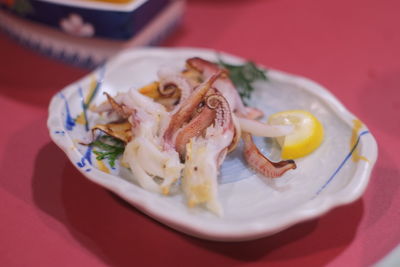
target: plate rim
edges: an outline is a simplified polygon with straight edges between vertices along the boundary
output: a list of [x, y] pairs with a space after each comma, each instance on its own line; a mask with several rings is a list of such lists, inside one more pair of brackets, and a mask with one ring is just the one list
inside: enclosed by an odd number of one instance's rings
[[[337, 207], [354, 202], [362, 196], [369, 182], [372, 171], [377, 159], [378, 153], [377, 143], [371, 131], [358, 145], [370, 162], [358, 162], [353, 178], [342, 190], [334, 193], [321, 195], [301, 205], [293, 212], [274, 222], [254, 223], [247, 227], [241, 227], [233, 232], [217, 225], [210, 229], [192, 221], [193, 225], [173, 217], [165, 210], [152, 206], [151, 197], [147, 198], [151, 193], [125, 180], [93, 168], [91, 172], [85, 172], [83, 168], [78, 168], [74, 163], [79, 161], [82, 156], [76, 149], [69, 149], [74, 145], [71, 138], [66, 139], [61, 135], [55, 133], [55, 131], [64, 128], [62, 119], [58, 115], [62, 113], [55, 110], [61, 111], [62, 100], [58, 95], [62, 92], [66, 98], [74, 93], [73, 85], [88, 79], [92, 73], [96, 73], [98, 68], [77, 81], [66, 86], [51, 99], [47, 124], [49, 129], [51, 138], [66, 154], [75, 167], [87, 178], [93, 182], [102, 186], [115, 193], [146, 214], [176, 230], [199, 238], [217, 241], [243, 241], [256, 239], [274, 234], [298, 223], [318, 217]], [[269, 75], [272, 75], [273, 79], [282, 79], [299, 85], [329, 107], [343, 121], [351, 127], [352, 120], [357, 119], [327, 88], [307, 78], [268, 68]], [[185, 47], [171, 48], [150, 48], [146, 47], [127, 50], [110, 59], [106, 64], [110, 70], [114, 64], [118, 65], [118, 61], [128, 59], [133, 56], [147, 54], [155, 55], [168, 53], [209, 55], [218, 53], [231, 60], [241, 61], [245, 59], [227, 53], [210, 49]], [[138, 194], [147, 196], [141, 199]], [[364, 123], [362, 128], [368, 129]], [[182, 215], [178, 213], [175, 217]]]

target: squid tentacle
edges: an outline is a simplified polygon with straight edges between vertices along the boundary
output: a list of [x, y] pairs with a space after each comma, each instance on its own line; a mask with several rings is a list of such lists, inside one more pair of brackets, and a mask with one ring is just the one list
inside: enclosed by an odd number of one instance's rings
[[[229, 130], [233, 131], [233, 137], [231, 142], [228, 147], [226, 152], [230, 152], [235, 149], [240, 140], [241, 132], [240, 126], [239, 122], [234, 114], [230, 111], [229, 103], [224, 96], [221, 95], [220, 92], [214, 89], [214, 94], [209, 96], [206, 103], [207, 105], [212, 106], [220, 105], [220, 107], [215, 109], [217, 110], [215, 122], [223, 128], [223, 132]], [[224, 156], [219, 157], [224, 159]]]
[[292, 160], [288, 160], [277, 162], [273, 162], [271, 161], [261, 153], [255, 145], [252, 138], [251, 134], [246, 132], [242, 132], [242, 137], [244, 141], [244, 157], [250, 167], [251, 167], [258, 172], [267, 177], [274, 178], [281, 176], [287, 171], [291, 169], [296, 169], [296, 163]]
[[180, 75], [175, 74], [166, 76], [165, 74], [161, 73], [159, 73], [160, 81], [160, 85], [158, 89], [159, 94], [166, 98], [175, 96], [178, 97], [179, 104], [183, 102], [189, 97], [192, 92], [192, 88], [188, 81], [183, 77]]
[[177, 133], [175, 144], [175, 148], [182, 160], [184, 158], [186, 150], [186, 145], [191, 138], [199, 136], [200, 134], [214, 122], [215, 118], [215, 110], [208, 107], [203, 107], [199, 114], [196, 116]]
[[206, 78], [207, 78], [214, 73], [219, 70], [225, 73], [216, 81], [215, 86], [225, 96], [229, 97], [228, 101], [232, 110], [233, 111], [238, 113], [247, 118], [252, 119], [256, 119], [260, 118], [264, 115], [262, 111], [256, 108], [246, 107], [242, 101], [239, 94], [229, 76], [227, 70], [212, 62], [196, 57], [187, 60], [186, 63], [188, 67], [195, 70], [199, 72]]
[[177, 84], [170, 82], [165, 84], [164, 84], [158, 87], [158, 92], [164, 97], [170, 97], [176, 93], [179, 89], [177, 85]]
[[213, 123], [218, 127], [221, 127], [223, 133], [228, 129], [231, 124], [231, 116], [229, 108], [229, 105], [226, 100], [222, 95], [218, 94], [216, 90], [210, 89], [213, 93], [205, 97], [204, 105], [202, 109], [198, 115], [194, 117], [191, 121], [180, 130], [177, 135], [175, 140], [175, 147], [177, 151], [181, 156], [181, 158], [184, 158], [185, 151], [186, 149], [186, 145], [192, 137], [196, 137], [198, 136]]
[[189, 120], [193, 113], [193, 112], [197, 107], [213, 84], [223, 72], [219, 71], [202, 84], [197, 87], [193, 92], [180, 107], [177, 112], [173, 114], [169, 125], [164, 134], [165, 145], [173, 146], [173, 138], [176, 132], [181, 128], [183, 124]]

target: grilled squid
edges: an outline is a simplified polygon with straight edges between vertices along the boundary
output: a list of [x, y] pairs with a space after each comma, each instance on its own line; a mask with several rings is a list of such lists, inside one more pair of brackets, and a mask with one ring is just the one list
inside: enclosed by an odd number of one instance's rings
[[201, 205], [218, 215], [222, 215], [223, 211], [218, 198], [218, 178], [221, 166], [227, 154], [235, 148], [242, 137], [244, 144], [244, 157], [250, 167], [265, 176], [274, 178], [283, 175], [286, 171], [297, 168], [293, 160], [273, 162], [260, 153], [252, 139], [252, 135], [268, 137], [285, 136], [293, 130], [290, 126], [271, 126], [256, 120], [264, 115], [262, 111], [244, 105], [226, 70], [211, 62], [198, 58], [191, 58], [186, 61], [186, 69], [182, 72], [162, 68], [157, 74], [159, 79], [139, 89], [133, 88], [127, 92], [118, 94], [112, 97], [106, 93], [107, 101], [91, 109], [95, 112], [113, 114], [118, 118], [107, 124], [97, 124], [92, 131], [101, 131], [125, 142], [126, 146], [122, 159], [122, 165], [131, 168], [131, 178], [146, 190], [163, 194], [169, 194], [172, 187], [180, 185], [190, 207]]

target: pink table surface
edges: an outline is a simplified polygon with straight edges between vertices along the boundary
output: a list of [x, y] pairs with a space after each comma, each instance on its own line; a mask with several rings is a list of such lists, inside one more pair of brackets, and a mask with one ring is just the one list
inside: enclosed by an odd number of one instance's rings
[[400, 92], [400, 2], [396, 0], [339, 0], [333, 1], [299, 0], [242, 1], [238, 0], [209, 1], [191, 0], [188, 4], [183, 26], [165, 42], [164, 46], [183, 46], [208, 47], [229, 52], [281, 70], [306, 76], [324, 85], [370, 128], [379, 143], [379, 157], [368, 187], [362, 198], [354, 203], [334, 210], [317, 219], [299, 224], [273, 236], [254, 241], [238, 243], [222, 243], [199, 240], [174, 231], [144, 215], [107, 191], [85, 179], [50, 140], [46, 126], [47, 107], [52, 94], [89, 72], [47, 58], [20, 46], [4, 34], [0, 34], [0, 150], [0, 266], [203, 266], [208, 263], [218, 266], [368, 266], [380, 259], [400, 242], [400, 155]]

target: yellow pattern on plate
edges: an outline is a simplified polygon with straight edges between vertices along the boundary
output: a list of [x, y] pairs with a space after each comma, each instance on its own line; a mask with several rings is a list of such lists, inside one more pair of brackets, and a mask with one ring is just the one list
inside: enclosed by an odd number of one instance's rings
[[104, 163], [104, 162], [100, 160], [95, 160], [97, 161], [97, 165], [99, 170], [106, 173], [110, 173], [109, 167], [108, 169], [107, 167]]
[[[353, 148], [356, 143], [358, 138], [358, 134], [363, 125], [363, 124], [360, 120], [356, 119], [354, 120], [353, 121], [353, 126], [352, 135], [350, 141], [350, 148]], [[363, 160], [367, 162], [369, 162], [369, 160], [365, 157], [360, 155], [359, 153], [358, 146], [353, 152], [352, 156], [352, 160], [355, 162], [358, 162], [359, 160]]]
[[[85, 105], [88, 105], [89, 103], [89, 102], [95, 93], [98, 83], [95, 77], [92, 75], [90, 84], [90, 88], [88, 93], [85, 99]], [[75, 121], [76, 123], [84, 125], [86, 124], [86, 120], [83, 110], [77, 117]]]

